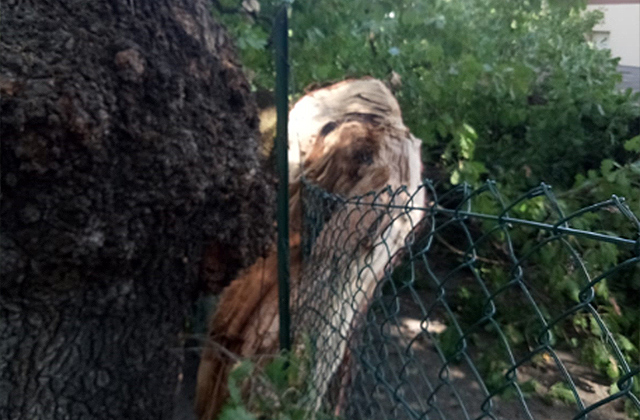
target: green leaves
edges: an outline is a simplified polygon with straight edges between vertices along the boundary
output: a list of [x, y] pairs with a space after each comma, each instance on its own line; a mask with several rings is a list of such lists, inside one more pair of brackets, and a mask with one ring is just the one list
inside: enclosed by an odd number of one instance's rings
[[620, 375], [620, 371], [617, 362], [603, 341], [596, 339], [590, 339], [582, 350], [582, 356], [585, 361], [592, 364], [594, 366], [599, 370], [606, 373], [609, 378], [613, 380], [618, 379]]
[[[269, 356], [261, 356], [260, 360], [252, 361], [248, 359], [237, 362], [229, 374], [228, 381], [229, 397], [220, 415], [220, 420], [255, 420], [261, 418], [267, 418], [275, 420], [302, 420], [307, 418], [311, 415], [308, 405], [313, 392], [311, 388], [312, 384], [309, 374], [313, 360], [313, 346], [309, 337], [303, 336], [295, 352], [290, 354], [282, 353]], [[315, 417], [320, 419], [335, 420], [333, 416], [314, 412]]]
[[251, 361], [245, 360], [233, 368], [228, 377], [228, 384], [230, 399], [233, 404], [239, 404], [242, 400], [242, 395], [241, 390], [243, 382], [250, 377], [255, 367]]
[[243, 406], [225, 406], [221, 412], [218, 420], [256, 420], [258, 419]]
[[566, 404], [575, 404], [576, 398], [569, 386], [563, 382], [558, 382], [551, 386], [547, 394], [545, 394], [545, 398], [552, 400], [556, 400], [561, 401]]
[[624, 149], [628, 151], [631, 151], [640, 153], [640, 135], [638, 135], [628, 140], [624, 143]]
[[[596, 49], [585, 37], [602, 17], [601, 12], [575, 12], [585, 7], [585, 0], [538, 0], [507, 2], [500, 0], [433, 1], [425, 0], [329, 0], [293, 2], [290, 34], [292, 90], [296, 96], [312, 83], [325, 83], [352, 77], [370, 76], [387, 79], [392, 71], [400, 75], [403, 83], [396, 94], [402, 108], [404, 121], [416, 136], [423, 139], [425, 161], [446, 171], [450, 185], [466, 182], [476, 186], [487, 178], [495, 179], [502, 195], [513, 198], [543, 181], [554, 185], [559, 207], [567, 214], [581, 207], [610, 199], [612, 195], [624, 196], [634, 213], [640, 212], [640, 134], [637, 122], [640, 117], [640, 95], [617, 90], [621, 76], [609, 51]], [[612, 245], [566, 237], [566, 243], [556, 239], [532, 253], [526, 261], [527, 282], [550, 299], [540, 309], [548, 318], [561, 307], [578, 302], [589, 280], [631, 256]], [[640, 268], [634, 267], [598, 282], [592, 303], [621, 337], [621, 350], [626, 358], [638, 357], [640, 312], [628, 296], [637, 296]], [[260, 0], [262, 10], [257, 18], [231, 14], [218, 14], [233, 33], [254, 87], [274, 88], [270, 20], [282, 0]], [[617, 367], [599, 344], [600, 329], [595, 320], [580, 312], [572, 325], [560, 326], [552, 332], [559, 337], [570, 328], [569, 340], [604, 374], [615, 378]], [[620, 237], [637, 238], [637, 228], [614, 207], [570, 219], [571, 227], [598, 232], [613, 232]], [[305, 382], [303, 366], [283, 372], [280, 358], [263, 368], [267, 381], [280, 392]], [[543, 196], [525, 201], [510, 211], [513, 216], [544, 222], [560, 218]], [[510, 231], [515, 249], [528, 252], [546, 238], [541, 231]], [[448, 357], [455, 356], [460, 335], [451, 327], [437, 337]], [[524, 328], [516, 320], [505, 318], [507, 336], [515, 343], [523, 342]], [[562, 382], [551, 387], [552, 397], [574, 403], [574, 397]], [[499, 270], [485, 271], [490, 284], [503, 284], [511, 279]], [[476, 210], [493, 214], [500, 211], [493, 200], [482, 202], [480, 197]], [[225, 0], [224, 5], [238, 7], [240, 0]], [[576, 262], [569, 247], [584, 261], [584, 267]], [[462, 293], [470, 307], [474, 299]], [[504, 378], [496, 374], [496, 385]]]

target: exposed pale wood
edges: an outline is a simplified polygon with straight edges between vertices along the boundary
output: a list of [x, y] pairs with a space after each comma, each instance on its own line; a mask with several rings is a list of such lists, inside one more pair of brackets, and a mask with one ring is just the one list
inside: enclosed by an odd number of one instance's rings
[[348, 80], [309, 93], [299, 100], [290, 112], [289, 133], [290, 145], [289, 159], [290, 165], [290, 178], [292, 183], [299, 177], [301, 169], [300, 163], [305, 161], [306, 155], [315, 143], [322, 129], [326, 124], [339, 122], [349, 116], [361, 114], [401, 130], [408, 131], [402, 121], [401, 111], [397, 102], [391, 93], [381, 81], [375, 79], [368, 78], [359, 80]]
[[[398, 250], [403, 247], [406, 236], [422, 217], [422, 211], [404, 209], [367, 211], [362, 206], [339, 212], [330, 217], [317, 240], [310, 258], [303, 266], [300, 241], [301, 219], [300, 209], [301, 175], [325, 190], [348, 197], [379, 191], [388, 186], [394, 190], [406, 185], [406, 191], [395, 195], [383, 193], [374, 198], [378, 204], [391, 203], [400, 207], [409, 204], [424, 206], [425, 194], [419, 187], [421, 179], [420, 141], [411, 135], [402, 122], [399, 106], [390, 91], [379, 81], [372, 79], [346, 81], [308, 94], [295, 105], [290, 114], [291, 222], [291, 285], [295, 324], [320, 326], [309, 337], [314, 343], [319, 356], [313, 368], [310, 379], [314, 394], [310, 396], [318, 408], [330, 380], [339, 367], [346, 350], [346, 341], [358, 313], [364, 310], [378, 282]], [[277, 256], [274, 245], [271, 253], [248, 269], [223, 292], [220, 304], [210, 323], [209, 337], [216, 345], [208, 345], [203, 354], [198, 376], [197, 411], [201, 419], [216, 418], [227, 396], [227, 378], [234, 361], [226, 352], [243, 357], [276, 353], [278, 349]], [[324, 260], [328, 260], [335, 246], [352, 255], [351, 261], [339, 265], [321, 264]], [[322, 323], [315, 314], [324, 311], [329, 321]], [[371, 203], [373, 196], [367, 196], [360, 203]], [[223, 346], [226, 351], [216, 351], [217, 345]], [[363, 236], [368, 235], [369, 241], [362, 241]], [[329, 287], [337, 281], [340, 287]], [[335, 310], [331, 313], [326, 312], [329, 307]]]

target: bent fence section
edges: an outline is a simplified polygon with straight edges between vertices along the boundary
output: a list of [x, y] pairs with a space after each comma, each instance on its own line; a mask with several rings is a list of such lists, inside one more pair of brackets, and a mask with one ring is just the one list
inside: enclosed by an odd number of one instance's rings
[[[389, 190], [354, 198], [336, 197], [307, 183], [304, 196], [304, 252], [301, 284], [291, 297], [293, 356], [306, 373], [304, 406], [316, 417], [355, 419], [501, 419], [505, 420], [596, 419], [624, 419], [640, 417], [640, 379], [638, 330], [640, 298], [640, 222], [622, 199], [617, 197], [565, 215], [549, 186], [543, 185], [508, 203], [491, 181], [475, 191], [463, 185], [438, 197], [432, 183], [424, 182], [421, 193]], [[580, 230], [586, 221], [600, 220], [603, 228], [616, 232]]]

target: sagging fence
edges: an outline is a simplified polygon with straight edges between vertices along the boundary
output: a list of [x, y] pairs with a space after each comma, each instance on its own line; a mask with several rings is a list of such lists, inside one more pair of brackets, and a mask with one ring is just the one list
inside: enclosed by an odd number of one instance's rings
[[[417, 191], [389, 190], [354, 198], [338, 197], [307, 183], [303, 195], [303, 261], [300, 287], [291, 294], [292, 356], [305, 379], [298, 403], [309, 416], [352, 419], [500, 419], [504, 420], [595, 419], [624, 419], [640, 417], [640, 369], [637, 350], [640, 343], [630, 344], [627, 335], [637, 336], [638, 325], [623, 325], [625, 321], [637, 323], [640, 294], [640, 222], [622, 199], [617, 197], [565, 215], [549, 187], [543, 184], [510, 203], [505, 200], [492, 181], [475, 190], [463, 185], [439, 196], [428, 180]], [[584, 217], [612, 221], [628, 234], [626, 238], [611, 233], [580, 230]]]

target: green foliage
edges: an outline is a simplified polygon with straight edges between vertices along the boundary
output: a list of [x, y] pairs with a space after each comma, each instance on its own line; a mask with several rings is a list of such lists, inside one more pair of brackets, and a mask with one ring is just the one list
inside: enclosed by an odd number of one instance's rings
[[[483, 353], [478, 363], [480, 370], [484, 372], [483, 378], [489, 392], [493, 393], [502, 390], [501, 396], [502, 394], [504, 396], [505, 373], [510, 366], [506, 361], [496, 357], [492, 357], [487, 353]], [[511, 389], [510, 387], [505, 389]]]
[[436, 337], [438, 341], [440, 349], [442, 350], [446, 358], [453, 361], [459, 361], [460, 357], [460, 349], [461, 337], [454, 327], [448, 327], [440, 334]]
[[[510, 212], [513, 217], [549, 222], [559, 221], [558, 209], [566, 214], [593, 203], [622, 195], [633, 212], [640, 214], [640, 96], [630, 91], [622, 92], [616, 88], [621, 78], [609, 51], [595, 49], [586, 36], [603, 16], [598, 12], [584, 12], [585, 0], [313, 0], [292, 2], [290, 34], [292, 93], [299, 96], [307, 86], [368, 75], [386, 80], [394, 72], [402, 78], [401, 86], [395, 85], [405, 122], [416, 136], [423, 139], [426, 164], [446, 170], [450, 186], [466, 182], [476, 186], [487, 178], [495, 179], [503, 196], [512, 198], [543, 181], [555, 186], [556, 203], [539, 197], [524, 201]], [[527, 283], [547, 298], [539, 309], [547, 317], [579, 302], [590, 273], [602, 273], [630, 257], [632, 253], [603, 242], [552, 241], [535, 251], [536, 245], [546, 236], [533, 229], [509, 232], [515, 248], [522, 254], [534, 250], [526, 261]], [[638, 365], [640, 343], [640, 309], [635, 301], [640, 285], [640, 269], [637, 265], [612, 274], [595, 285], [593, 304], [618, 340], [626, 361]], [[262, 0], [259, 16], [214, 11], [230, 28], [254, 88], [274, 89], [274, 78], [271, 44], [271, 19], [282, 0]], [[619, 375], [618, 367], [602, 340], [600, 328], [591, 316], [579, 311], [568, 324], [551, 331], [553, 337], [565, 336], [570, 346], [582, 348], [582, 357], [612, 379]], [[636, 239], [637, 228], [613, 208], [582, 214], [570, 221], [571, 227]], [[536, 329], [513, 314], [501, 314], [508, 339], [515, 345], [524, 344]], [[512, 280], [501, 266], [481, 265], [482, 277], [495, 288]], [[447, 355], [454, 355], [460, 336], [450, 327], [438, 338]], [[460, 298], [469, 316], [477, 314], [483, 305], [476, 295], [461, 290]], [[495, 200], [480, 196], [474, 203], [475, 212], [493, 214], [501, 212]], [[574, 401], [563, 383], [551, 387], [552, 398]], [[241, 0], [224, 0], [224, 9], [241, 9]], [[279, 390], [289, 381], [272, 374], [270, 379]], [[579, 260], [571, 253], [569, 245], [579, 254]], [[504, 242], [498, 233], [495, 242]]]
[[549, 400], [549, 401], [558, 400], [570, 405], [576, 403], [576, 398], [572, 391], [566, 383], [562, 382], [558, 382], [551, 386], [547, 394], [545, 394], [545, 398]]
[[615, 360], [611, 355], [605, 343], [601, 340], [590, 338], [582, 350], [584, 360], [595, 367], [599, 370], [605, 372], [610, 379], [618, 379], [620, 375], [619, 369]]
[[[404, 0], [400, 1], [325, 0], [293, 2], [290, 37], [293, 92], [298, 95], [308, 85], [367, 75], [386, 79], [393, 71], [402, 78], [402, 86], [397, 93], [407, 125], [428, 145], [429, 162], [442, 162], [450, 172], [452, 183], [477, 182], [487, 176], [500, 180], [519, 190], [543, 180], [556, 186], [569, 187], [575, 175], [599, 167], [602, 157], [629, 158], [621, 143], [634, 135], [629, 124], [640, 115], [636, 94], [615, 91], [621, 76], [616, 71], [617, 59], [612, 59], [608, 50], [596, 50], [584, 37], [602, 16], [599, 12], [578, 12], [581, 1], [550, 2], [489, 0], [449, 1]], [[254, 21], [241, 14], [220, 14], [235, 36], [244, 62], [256, 87], [272, 89], [274, 81], [269, 38], [271, 17], [281, 0], [262, 0], [261, 19]]]
[[245, 408], [241, 406], [234, 406], [228, 405], [223, 408], [219, 417], [219, 420], [257, 420], [257, 418]]
[[[219, 416], [219, 420], [255, 420], [263, 418], [278, 420], [301, 420], [309, 418], [312, 414], [316, 418], [326, 420], [338, 420], [333, 416], [316, 412], [314, 407], [309, 406], [313, 392], [310, 388], [310, 379], [308, 375], [310, 371], [311, 355], [305, 350], [301, 350], [296, 353], [288, 354], [279, 354], [261, 361], [244, 360], [237, 363], [229, 374], [228, 383], [229, 397]], [[310, 349], [308, 339], [299, 349]]]

